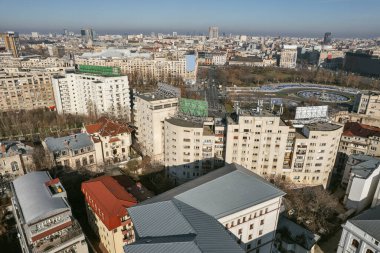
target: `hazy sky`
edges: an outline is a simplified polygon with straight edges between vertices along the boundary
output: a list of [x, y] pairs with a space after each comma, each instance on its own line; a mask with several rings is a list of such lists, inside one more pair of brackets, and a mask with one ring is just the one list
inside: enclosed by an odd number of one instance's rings
[[53, 32], [62, 33], [63, 28], [79, 33], [79, 29], [83, 27], [91, 27], [100, 34], [118, 34], [137, 32], [146, 33], [155, 32], [206, 33], [209, 26], [214, 25], [219, 27], [220, 32], [239, 34], [276, 35], [316, 36], [321, 37], [325, 31], [331, 31], [334, 37], [380, 37], [380, 0], [193, 0], [189, 1], [181, 0], [78, 0], [0, 0], [0, 31], [13, 30], [22, 33], [34, 31], [41, 32]]

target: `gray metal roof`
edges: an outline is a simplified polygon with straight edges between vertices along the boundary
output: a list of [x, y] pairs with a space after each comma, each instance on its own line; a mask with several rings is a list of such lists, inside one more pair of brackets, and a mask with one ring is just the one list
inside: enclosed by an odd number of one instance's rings
[[[216, 219], [178, 200], [167, 201], [144, 205], [140, 205], [128, 208], [129, 213], [134, 224], [137, 228], [138, 235], [136, 242], [132, 244], [124, 246], [125, 252], [140, 253], [146, 252], [169, 253], [205, 252], [206, 253], [240, 253], [244, 252], [236, 242]], [[172, 217], [172, 212], [166, 212], [173, 207], [177, 210], [175, 216], [180, 215], [192, 229], [180, 229], [182, 221], [177, 224], [178, 217]], [[177, 230], [181, 232], [176, 235], [166, 232], [172, 229], [173, 225], [178, 226]], [[161, 208], [158, 203], [171, 207]], [[146, 223], [142, 226], [137, 225], [139, 222]], [[145, 220], [149, 220], [149, 227]], [[144, 210], [136, 212], [136, 209]], [[140, 237], [142, 233], [146, 237]], [[191, 230], [191, 233], [186, 233]]]
[[[84, 147], [93, 146], [93, 144], [90, 137], [87, 133], [81, 133], [79, 134], [62, 137], [57, 138], [49, 137], [45, 139], [45, 142], [49, 150], [49, 151], [53, 152], [65, 150], [70, 149], [77, 150]], [[65, 143], [66, 140], [67, 146]]]
[[140, 205], [173, 199], [177, 199], [218, 219], [247, 208], [274, 198], [285, 195], [285, 193], [277, 188], [254, 173], [237, 164], [227, 164], [226, 166], [191, 181], [162, 194], [141, 203]]
[[363, 155], [352, 155], [351, 157], [356, 160], [357, 160], [361, 161], [355, 165], [351, 167], [351, 172], [357, 176], [364, 178], [368, 178], [373, 172], [375, 170], [380, 166], [380, 159], [371, 156]]
[[357, 227], [373, 237], [377, 240], [380, 241], [380, 206], [376, 206], [372, 208], [367, 210], [351, 219], [348, 221]]
[[150, 204], [143, 207], [138, 206], [129, 208], [128, 211], [133, 221], [135, 228], [138, 237], [145, 237], [149, 236], [153, 237], [162, 236], [183, 235], [188, 234], [194, 234], [195, 232], [187, 221], [182, 215], [175, 205], [170, 201], [164, 201]]
[[64, 197], [53, 197], [46, 186], [45, 183], [52, 180], [47, 171], [42, 171], [38, 172], [32, 172], [17, 178], [12, 182], [16, 197], [23, 216], [26, 223], [31, 223], [50, 216], [56, 213], [71, 209], [63, 198]]

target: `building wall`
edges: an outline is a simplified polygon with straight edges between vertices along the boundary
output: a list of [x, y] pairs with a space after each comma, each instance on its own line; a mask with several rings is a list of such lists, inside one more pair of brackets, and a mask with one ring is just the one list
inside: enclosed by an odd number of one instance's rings
[[228, 163], [237, 163], [263, 177], [278, 174], [276, 175], [281, 175], [283, 168], [287, 139], [289, 131], [289, 127], [284, 125], [280, 125], [280, 117], [243, 116], [239, 116], [238, 121], [227, 125], [226, 148], [226, 156], [225, 161]]
[[363, 114], [375, 117], [380, 117], [380, 94], [374, 93], [362, 93], [357, 95], [355, 100], [354, 107], [354, 112], [361, 114]]
[[50, 107], [55, 106], [54, 96], [52, 86], [51, 75], [49, 74], [38, 72], [17, 72], [1, 75], [0, 76], [0, 111], [22, 110], [26, 110]]
[[164, 120], [168, 117], [173, 116], [177, 112], [178, 104], [178, 99], [176, 98], [156, 99], [158, 100], [148, 99], [144, 96], [137, 95], [135, 98], [135, 103], [134, 110], [135, 116], [136, 136], [144, 155], [148, 155], [154, 160], [163, 162], [164, 158]]
[[372, 173], [368, 178], [359, 177], [352, 173], [351, 174], [346, 191], [346, 194], [343, 202], [347, 209], [356, 209], [356, 212], [359, 213], [367, 207], [372, 204], [375, 194], [377, 188], [379, 184], [380, 172], [380, 167], [375, 170]]
[[89, 115], [89, 114], [98, 115], [109, 114], [113, 116], [130, 119], [130, 99], [128, 77], [126, 76], [114, 77], [105, 77], [83, 74], [66, 74], [65, 77], [57, 77], [53, 78], [53, 86], [55, 99], [58, 113], [65, 113]]
[[280, 63], [280, 67], [285, 68], [296, 68], [297, 54], [297, 50], [287, 49], [283, 49], [285, 50], [281, 52]]
[[[355, 226], [348, 221], [343, 225], [343, 229], [341, 237], [338, 246], [337, 253], [365, 253], [370, 252], [366, 250], [372, 250], [372, 252], [380, 252], [379, 242], [377, 241], [371, 236], [364, 231]], [[358, 247], [353, 246], [353, 240], [356, 240], [358, 243]]]
[[16, 177], [23, 175], [27, 172], [31, 171], [34, 167], [33, 159], [31, 155], [21, 155], [17, 154], [12, 156], [0, 157], [0, 175], [4, 176], [4, 175], [8, 174], [12, 175]]
[[[184, 120], [190, 126], [184, 126], [180, 124], [176, 124], [169, 120], [165, 120], [165, 165], [170, 176], [180, 181], [185, 181], [190, 180], [205, 174], [213, 169], [224, 165], [224, 128], [213, 130], [215, 129], [215, 125], [214, 121], [196, 123], [191, 127], [192, 122]], [[204, 132], [204, 128], [209, 129]]]
[[240, 244], [240, 246], [248, 252], [258, 252], [257, 249], [261, 252], [272, 252], [273, 243], [275, 236], [280, 209], [282, 201], [282, 197], [278, 197], [253, 206], [238, 212], [219, 219], [218, 220], [224, 227], [228, 229], [230, 233]]

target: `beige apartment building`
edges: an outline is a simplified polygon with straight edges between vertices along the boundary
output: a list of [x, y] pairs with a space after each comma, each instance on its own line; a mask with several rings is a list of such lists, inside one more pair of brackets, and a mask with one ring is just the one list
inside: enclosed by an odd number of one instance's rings
[[134, 114], [134, 119], [136, 130], [136, 137], [144, 155], [150, 156], [152, 160], [163, 162], [164, 160], [164, 123], [165, 119], [175, 115], [178, 109], [178, 98], [174, 97], [166, 97], [155, 93], [157, 94], [137, 94], [135, 97], [135, 101], [133, 110]]
[[373, 117], [380, 118], [380, 93], [371, 91], [369, 92], [364, 92], [357, 95], [355, 101], [353, 110], [357, 113], [362, 114], [368, 115]]
[[216, 168], [224, 166], [225, 134], [225, 128], [220, 119], [216, 119], [210, 118], [206, 119], [193, 117], [192, 119], [178, 116], [165, 120], [165, 145], [165, 164], [169, 176], [180, 182], [187, 181], [203, 175]]
[[280, 63], [280, 67], [283, 68], [296, 68], [297, 54], [297, 46], [295, 45], [284, 45], [284, 47], [282, 51], [281, 52]]
[[297, 185], [322, 185], [326, 188], [333, 170], [341, 134], [344, 128], [340, 125], [327, 123], [315, 123], [305, 125], [301, 128], [296, 129], [285, 124], [279, 117], [264, 111], [260, 114], [246, 114], [242, 112], [235, 118], [228, 118], [226, 145], [226, 162], [239, 164], [263, 177], [268, 177], [279, 175], [283, 178], [287, 178]]
[[225, 161], [228, 163], [237, 163], [263, 177], [282, 173], [284, 161], [287, 140], [289, 131], [289, 127], [278, 117], [270, 113], [264, 114], [264, 111], [263, 114], [258, 116], [254, 116], [242, 113], [234, 118], [228, 118], [227, 127], [226, 154]]
[[185, 56], [175, 60], [169, 59], [163, 57], [159, 57], [152, 59], [142, 58], [140, 57], [124, 59], [110, 59], [88, 58], [77, 58], [75, 62], [80, 65], [110, 66], [115, 67], [120, 67], [122, 74], [128, 75], [132, 78], [137, 75], [145, 79], [152, 78], [159, 80], [165, 80], [169, 78], [181, 78], [186, 81], [187, 80], [196, 80], [197, 72], [197, 60], [194, 61], [194, 66], [190, 66], [189, 62]]
[[325, 189], [329, 183], [331, 175], [333, 171], [339, 145], [340, 138], [343, 130], [342, 125], [320, 122], [305, 125], [300, 131], [296, 131], [291, 158], [291, 167], [288, 171], [284, 168], [284, 173], [294, 183], [298, 185], [323, 185]]
[[0, 111], [22, 110], [26, 110], [50, 107], [52, 110], [55, 106], [54, 97], [51, 78], [51, 74], [40, 72], [15, 72], [11, 73], [0, 73]]

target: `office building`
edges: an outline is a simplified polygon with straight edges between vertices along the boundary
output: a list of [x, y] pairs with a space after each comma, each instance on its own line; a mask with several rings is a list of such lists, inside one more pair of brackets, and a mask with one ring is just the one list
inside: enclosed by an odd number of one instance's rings
[[[125, 252], [178, 252], [186, 247], [187, 252], [253, 252], [272, 252], [280, 210], [284, 193], [254, 173], [236, 164], [230, 164], [223, 167], [143, 202], [136, 206], [127, 209], [132, 221], [136, 236], [136, 242], [125, 246]], [[144, 243], [149, 239], [151, 243]], [[161, 238], [166, 238], [165, 242]]]
[[20, 72], [0, 73], [0, 111], [27, 110], [41, 108], [48, 108], [53, 109], [55, 108], [55, 104], [50, 73], [32, 71], [30, 72]]
[[338, 246], [337, 253], [353, 252], [358, 253], [375, 253], [380, 251], [380, 206], [376, 206], [350, 219], [342, 226], [343, 230]]
[[129, 120], [130, 118], [130, 95], [128, 77], [126, 76], [105, 76], [100, 73], [69, 73], [62, 76], [55, 76], [52, 80], [57, 112], [61, 114], [71, 114], [94, 115], [99, 116], [104, 115], [108, 115]]
[[165, 146], [164, 137], [165, 136], [164, 129], [164, 125], [165, 119], [175, 115], [178, 109], [178, 98], [173, 96], [164, 96], [158, 93], [154, 93], [150, 94], [136, 94], [134, 104], [134, 118], [136, 130], [136, 137], [140, 146], [141, 150], [144, 155], [149, 156], [153, 160], [163, 162], [164, 160], [164, 144]]
[[132, 140], [131, 136], [132, 130], [128, 125], [117, 122], [105, 117], [101, 117], [97, 122], [93, 124], [85, 125], [82, 131], [90, 135], [92, 139], [96, 153], [97, 163], [98, 165], [103, 164], [110, 164], [110, 163], [123, 161], [129, 159], [130, 149], [131, 144], [132, 146]]
[[52, 179], [48, 172], [42, 171], [29, 173], [16, 179], [11, 183], [11, 187], [13, 195], [12, 200], [12, 205], [22, 253], [38, 253], [42, 252], [51, 253], [71, 252], [82, 253], [88, 253], [87, 242], [79, 224], [74, 218], [70, 207], [67, 201], [67, 195], [63, 186], [58, 178]]
[[375, 193], [379, 184], [380, 174], [380, 160], [376, 158], [370, 156], [360, 155], [353, 155], [349, 157], [345, 170], [344, 180], [347, 181], [347, 187], [346, 192], [343, 203], [348, 210], [353, 209], [357, 213], [359, 213], [372, 204], [375, 196]]
[[283, 48], [282, 52], [281, 50], [280, 63], [280, 67], [283, 68], [296, 68], [297, 64], [297, 46], [295, 45], [284, 45]]
[[0, 177], [6, 176], [17, 177], [26, 174], [34, 169], [34, 164], [32, 154], [33, 156], [33, 148], [30, 146], [22, 143], [18, 141], [2, 141], [0, 144]]
[[218, 39], [219, 35], [219, 31], [218, 27], [214, 26], [210, 26], [212, 27], [209, 27], [209, 39]]
[[88, 29], [81, 29], [80, 33], [81, 33], [82, 40], [86, 42], [93, 41], [94, 41], [95, 35], [95, 31], [94, 31], [90, 28], [86, 28]]
[[331, 32], [326, 32], [324, 35], [323, 45], [327, 45], [331, 44], [331, 34], [332, 36]]
[[224, 166], [225, 136], [225, 126], [220, 119], [215, 119], [191, 118], [184, 116], [181, 117], [177, 116], [165, 120], [164, 126], [165, 142], [164, 146], [165, 150], [165, 165], [168, 175], [179, 182], [187, 181], [205, 174], [216, 168]]
[[135, 236], [133, 226], [127, 208], [131, 207], [151, 196], [151, 194], [140, 183], [136, 184], [128, 176], [123, 175], [119, 176], [101, 176], [82, 183], [81, 190], [85, 197], [87, 217], [90, 226], [99, 239], [101, 243], [108, 253], [124, 253], [123, 246], [135, 242]]
[[13, 57], [19, 57], [20, 55], [20, 46], [19, 37], [18, 33], [12, 32], [11, 31], [4, 33], [0, 33], [0, 52], [4, 51], [12, 53]]
[[92, 141], [90, 136], [86, 133], [81, 133], [68, 136], [60, 137], [57, 138], [51, 137], [46, 138], [42, 143], [45, 149], [49, 154], [53, 163], [57, 166], [67, 166], [71, 168], [76, 169], [85, 168], [93, 171], [97, 171], [98, 169], [96, 165], [97, 160], [94, 145]]
[[48, 52], [51, 57], [56, 57], [60, 58], [64, 56], [65, 54], [65, 47], [61, 45], [48, 45]]
[[361, 92], [356, 95], [353, 108], [353, 111], [359, 114], [364, 114], [372, 117], [379, 118], [380, 118], [380, 93], [378, 92], [371, 91], [367, 92]]
[[345, 71], [357, 73], [363, 75], [378, 77], [380, 76], [380, 57], [378, 56], [371, 55], [366, 53], [357, 53], [347, 52], [345, 55], [343, 63], [343, 68]]

